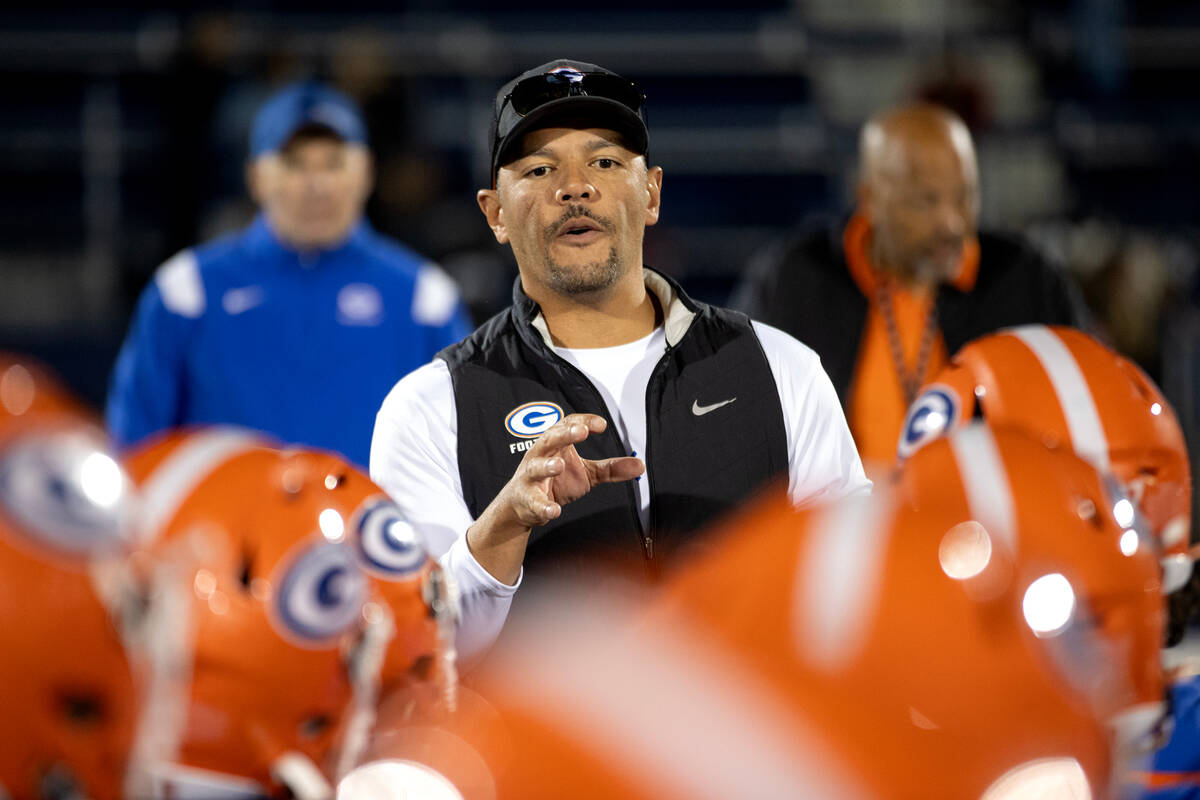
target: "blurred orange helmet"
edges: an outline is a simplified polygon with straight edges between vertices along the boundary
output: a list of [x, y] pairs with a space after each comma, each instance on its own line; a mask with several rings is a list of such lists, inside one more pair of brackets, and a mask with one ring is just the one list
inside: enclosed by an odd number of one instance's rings
[[[356, 659], [370, 638], [367, 580], [346, 537], [346, 525], [362, 502], [379, 492], [362, 474], [332, 454], [303, 450], [279, 451], [258, 436], [231, 429], [217, 428], [168, 435], [130, 454], [128, 467], [144, 493], [143, 523], [154, 540], [155, 570], [172, 572], [185, 591], [189, 639], [176, 655], [191, 677], [174, 695], [178, 716], [172, 730], [168, 714], [157, 730], [151, 722], [146, 769], [147, 792], [160, 796], [291, 796], [299, 798], [331, 797], [333, 776], [359, 712], [373, 700], [377, 674], [359, 674]], [[159, 630], [164, 639], [178, 632]]]
[[1018, 429], [998, 429], [976, 422], [924, 447], [905, 462], [900, 473], [901, 491], [917, 509], [935, 508], [988, 535], [992, 544], [1007, 553], [1012, 562], [1010, 581], [1022, 588], [1022, 612], [1067, 680], [1114, 731], [1123, 755], [1147, 754], [1163, 731], [1166, 690], [1160, 656], [1165, 620], [1156, 545], [1130, 499], [1123, 495], [1119, 485], [1067, 450], [1051, 448]]
[[1082, 332], [1071, 328], [1029, 325], [986, 336], [966, 344], [936, 378], [923, 389], [908, 412], [899, 443], [899, 456], [905, 459], [928, 442], [980, 415], [994, 426], [1022, 427], [1049, 443], [1062, 443], [1102, 472], [1113, 474], [1137, 503], [1163, 547], [1164, 590], [1170, 592], [1180, 588], [1191, 574], [1191, 561], [1186, 555], [1190, 541], [1191, 481], [1186, 444], [1176, 416], [1155, 384], [1135, 365]]
[[104, 434], [78, 413], [73, 399], [48, 403], [38, 380], [28, 387], [35, 395], [15, 403], [12, 387], [14, 364], [0, 366], [0, 490], [0, 681], [4, 687], [0, 715], [0, 796], [19, 798], [67, 797], [114, 798], [122, 796], [126, 766], [136, 727], [138, 697], [123, 637], [121, 594], [113, 577], [130, 546], [133, 515], [132, 483], [108, 450]]
[[1108, 739], [1098, 719], [1049, 662], [1021, 608], [1024, 586], [1013, 578], [1012, 562], [985, 529], [960, 526], [962, 518], [939, 509], [910, 509], [884, 487], [873, 496], [806, 513], [795, 512], [780, 494], [730, 522], [713, 550], [685, 568], [673, 580], [653, 622], [663, 627], [686, 619], [704, 628], [783, 705], [815, 720], [819, 730], [881, 798], [1038, 798], [1033, 789], [1042, 780], [1060, 791], [1052, 797], [1107, 797], [1111, 765]]

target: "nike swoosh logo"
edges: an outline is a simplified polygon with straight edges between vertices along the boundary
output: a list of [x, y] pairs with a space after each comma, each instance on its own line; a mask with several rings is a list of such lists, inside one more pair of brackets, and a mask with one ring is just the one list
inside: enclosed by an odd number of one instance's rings
[[701, 416], [734, 402], [737, 398], [735, 397], [730, 399], [719, 402], [709, 405], [702, 406], [698, 403], [698, 399], [693, 401], [692, 412], [695, 416]]
[[226, 312], [231, 315], [237, 315], [249, 310], [262, 303], [265, 299], [261, 287], [253, 286], [227, 290], [222, 299], [222, 304]]

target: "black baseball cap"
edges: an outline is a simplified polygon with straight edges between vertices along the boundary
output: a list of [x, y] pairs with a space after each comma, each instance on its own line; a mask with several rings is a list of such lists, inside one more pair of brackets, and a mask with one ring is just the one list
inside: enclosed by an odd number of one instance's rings
[[564, 59], [559, 59], [526, 71], [501, 87], [495, 98], [492, 130], [491, 159], [491, 177], [493, 184], [500, 167], [518, 157], [516, 150], [523, 136], [530, 131], [554, 125], [601, 127], [617, 131], [624, 137], [629, 148], [644, 156], [648, 155], [648, 133], [645, 108], [645, 97], [632, 81], [594, 64]]

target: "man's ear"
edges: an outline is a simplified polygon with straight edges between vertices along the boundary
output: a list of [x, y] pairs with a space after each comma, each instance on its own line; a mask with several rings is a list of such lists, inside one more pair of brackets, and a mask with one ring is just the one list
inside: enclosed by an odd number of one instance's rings
[[482, 189], [477, 192], [477, 202], [487, 221], [488, 226], [492, 231], [497, 241], [501, 244], [508, 244], [508, 235], [506, 226], [503, 220], [503, 215], [497, 189]]
[[663, 175], [662, 167], [647, 168], [646, 182], [648, 197], [645, 219], [646, 226], [655, 225], [659, 218], [661, 207], [661, 195]]
[[244, 178], [246, 187], [249, 195], [256, 205], [262, 205], [261, 195], [260, 172], [257, 161], [249, 160], [245, 163], [244, 170]]
[[876, 220], [875, 205], [878, 199], [878, 193], [869, 180], [864, 179], [860, 179], [856, 185], [855, 193], [857, 213], [864, 215], [868, 220]]
[[364, 148], [365, 161], [364, 166], [365, 174], [365, 178], [362, 198], [364, 203], [374, 190], [377, 176], [375, 159], [372, 152]]

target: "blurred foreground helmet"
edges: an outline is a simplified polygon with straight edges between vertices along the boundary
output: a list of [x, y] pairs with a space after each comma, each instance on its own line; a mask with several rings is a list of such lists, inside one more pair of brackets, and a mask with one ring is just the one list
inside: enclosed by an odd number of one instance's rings
[[127, 462], [145, 497], [143, 522], [154, 535], [155, 570], [174, 575], [166, 584], [182, 590], [184, 617], [170, 630], [159, 629], [160, 640], [178, 638], [173, 658], [157, 666], [161, 684], [177, 673], [191, 678], [160, 693], [158, 718], [147, 722], [146, 782], [141, 790], [160, 797], [332, 797], [333, 778], [350, 732], [364, 726], [355, 715], [371, 713], [378, 673], [357, 667], [360, 658], [378, 666], [383, 653], [363, 650], [387, 645], [372, 633], [383, 614], [369, 602], [369, 586], [354, 550], [346, 541], [346, 527], [360, 505], [379, 491], [345, 462], [332, 455], [305, 450], [279, 451], [253, 435], [226, 428], [171, 434], [134, 452]]
[[959, 798], [1106, 797], [1111, 766], [1108, 736], [1094, 714], [1054, 668], [1038, 645], [1037, 630], [1022, 613], [1022, 584], [1012, 579], [1014, 566], [1001, 547], [988, 548], [989, 535], [938, 509], [913, 510], [883, 490], [871, 498], [854, 500], [806, 514], [794, 512], [780, 495], [725, 525], [724, 539], [705, 557], [685, 567], [669, 587], [654, 624], [669, 627], [682, 620], [704, 627], [738, 668], [756, 677], [758, 690], [771, 693], [779, 706], [811, 718], [822, 736], [882, 798]]
[[135, 685], [123, 641], [121, 597], [112, 578], [131, 545], [132, 484], [109, 451], [103, 433], [80, 411], [82, 407], [43, 372], [16, 359], [0, 357], [0, 653], [0, 796], [15, 798], [120, 798], [138, 714]]
[[[964, 543], [985, 542], [990, 552], [1010, 561], [1006, 572], [974, 577], [974, 590], [986, 598], [991, 583], [1016, 585], [1022, 599], [1021, 613], [1071, 686], [1113, 730], [1122, 756], [1144, 756], [1158, 744], [1166, 722], [1166, 686], [1160, 656], [1165, 620], [1156, 545], [1133, 505], [1116, 483], [1067, 450], [1050, 448], [1021, 430], [994, 430], [979, 421], [923, 448], [901, 467], [902, 492], [916, 508], [951, 514], [962, 524]], [[971, 571], [977, 564], [951, 550], [942, 555], [958, 570]], [[968, 551], [982, 560], [981, 551]]]
[[1099, 470], [1114, 475], [1139, 507], [1163, 547], [1164, 591], [1171, 592], [1181, 587], [1191, 574], [1191, 561], [1187, 554], [1190, 539], [1191, 483], [1186, 445], [1176, 417], [1160, 391], [1138, 367], [1080, 331], [1069, 328], [1030, 325], [986, 336], [965, 345], [951, 360], [950, 364], [922, 391], [909, 410], [899, 442], [899, 456], [905, 459], [926, 443], [980, 415], [993, 426], [1023, 427], [1047, 443], [1068, 447]]

